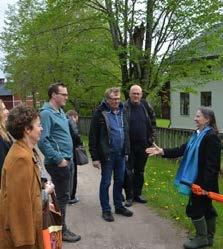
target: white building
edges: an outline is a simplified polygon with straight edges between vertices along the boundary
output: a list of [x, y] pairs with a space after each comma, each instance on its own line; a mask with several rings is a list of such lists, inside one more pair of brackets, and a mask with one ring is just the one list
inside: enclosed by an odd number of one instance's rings
[[[171, 117], [171, 128], [177, 128], [194, 129], [195, 127], [194, 118], [197, 108], [201, 106], [208, 106], [212, 108], [215, 113], [218, 127], [219, 131], [223, 134], [223, 81], [214, 81], [210, 82], [204, 84], [197, 87], [193, 85], [193, 92], [189, 93], [179, 89], [175, 86], [180, 83], [177, 83], [171, 82], [170, 87], [170, 95]], [[186, 87], [190, 86], [190, 83], [186, 82], [188, 83], [183, 83]], [[182, 81], [181, 83], [180, 82], [182, 88]]]

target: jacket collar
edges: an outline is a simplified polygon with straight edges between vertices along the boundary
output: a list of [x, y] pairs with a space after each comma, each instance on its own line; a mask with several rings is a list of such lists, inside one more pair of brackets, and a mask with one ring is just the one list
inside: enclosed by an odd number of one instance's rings
[[37, 177], [40, 187], [41, 189], [41, 183], [40, 174], [39, 170], [40, 172], [39, 166], [38, 168], [36, 157], [34, 155], [34, 151], [28, 147], [28, 145], [22, 140], [17, 140], [15, 143], [17, 144], [25, 150], [32, 156], [32, 160], [34, 164], [34, 171]]

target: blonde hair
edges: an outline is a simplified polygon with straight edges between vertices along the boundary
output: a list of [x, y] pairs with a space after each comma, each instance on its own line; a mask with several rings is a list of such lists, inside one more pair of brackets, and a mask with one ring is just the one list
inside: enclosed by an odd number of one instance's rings
[[3, 104], [4, 104], [2, 100], [0, 98], [0, 136], [1, 136], [3, 140], [8, 141], [10, 141], [9, 137], [7, 133], [5, 123], [3, 119]]

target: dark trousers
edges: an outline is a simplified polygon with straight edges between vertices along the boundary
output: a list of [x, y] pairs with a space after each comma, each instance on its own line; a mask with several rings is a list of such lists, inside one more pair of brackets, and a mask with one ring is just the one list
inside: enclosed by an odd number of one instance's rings
[[194, 194], [192, 194], [189, 199], [189, 201], [186, 208], [186, 215], [192, 219], [199, 219], [204, 216], [207, 220], [217, 216], [217, 213], [215, 209], [212, 204], [212, 200], [206, 196], [198, 196]]
[[77, 171], [78, 167], [77, 166], [75, 158], [73, 161], [74, 165], [73, 181], [73, 184], [71, 192], [70, 199], [75, 199], [76, 195], [77, 185]]
[[136, 196], [140, 196], [141, 194], [144, 182], [144, 171], [147, 159], [147, 155], [145, 152], [146, 146], [141, 144], [131, 144], [131, 149], [128, 163], [126, 167], [125, 177], [124, 184], [123, 188], [124, 188], [126, 196], [126, 199], [132, 199]]
[[125, 160], [123, 155], [116, 153], [118, 154], [111, 154], [110, 159], [102, 163], [101, 172], [101, 180], [100, 184], [99, 195], [101, 207], [103, 212], [106, 211], [111, 211], [111, 207], [109, 203], [109, 188], [111, 184], [112, 173], [113, 174], [114, 172], [113, 198], [113, 202], [116, 209], [122, 207], [122, 190], [124, 178], [125, 166]]
[[49, 165], [45, 165], [46, 169], [50, 175], [52, 181], [55, 186], [55, 189], [56, 195], [60, 209], [62, 217], [63, 232], [65, 229], [66, 231], [66, 224], [65, 220], [66, 214], [66, 208], [68, 201], [70, 197], [70, 177], [71, 175], [70, 170], [72, 166], [73, 168], [73, 160], [70, 160], [68, 166], [64, 167], [58, 167], [57, 165], [53, 164]]

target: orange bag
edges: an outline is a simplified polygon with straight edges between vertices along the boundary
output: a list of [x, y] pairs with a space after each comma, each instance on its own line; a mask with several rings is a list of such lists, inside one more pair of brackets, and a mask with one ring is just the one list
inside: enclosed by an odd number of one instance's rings
[[62, 247], [62, 219], [58, 204], [56, 199], [55, 192], [51, 194], [52, 201], [54, 208], [51, 207], [48, 202], [43, 209], [43, 227], [42, 232], [44, 245], [44, 249], [61, 249]]
[[223, 202], [223, 195], [221, 194], [219, 194], [214, 192], [210, 192], [203, 190], [200, 186], [196, 184], [192, 184], [191, 189], [194, 194], [199, 195], [206, 195], [211, 199], [219, 202]]

